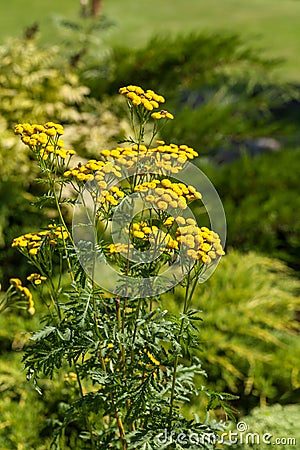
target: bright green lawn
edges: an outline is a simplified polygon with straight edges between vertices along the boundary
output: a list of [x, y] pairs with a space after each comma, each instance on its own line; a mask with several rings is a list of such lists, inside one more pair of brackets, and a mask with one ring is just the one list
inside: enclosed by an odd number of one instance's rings
[[[282, 77], [300, 81], [300, 0], [145, 0], [103, 0], [106, 15], [116, 22], [115, 30], [111, 34], [111, 39], [115, 42], [125, 43], [134, 46], [144, 43], [151, 34], [159, 32], [171, 33], [194, 30], [205, 31], [227, 30], [241, 33], [250, 42], [258, 47], [266, 48], [268, 55], [285, 58], [287, 60], [281, 71]], [[42, 32], [46, 40], [54, 40], [56, 35], [55, 29], [51, 23], [51, 14], [57, 14], [64, 15], [70, 19], [76, 17], [79, 7], [79, 0], [13, 0], [7, 1], [1, 0], [0, 5], [0, 37], [11, 34], [19, 34], [21, 29], [36, 20], [40, 22]]]

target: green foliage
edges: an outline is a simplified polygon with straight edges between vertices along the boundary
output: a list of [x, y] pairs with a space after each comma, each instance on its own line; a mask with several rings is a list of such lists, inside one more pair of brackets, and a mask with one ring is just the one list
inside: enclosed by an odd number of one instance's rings
[[[64, 124], [77, 124], [76, 134], [72, 128], [69, 133], [67, 132], [69, 145], [77, 142], [81, 135], [81, 126], [86, 127], [88, 123], [91, 128], [102, 125], [101, 115], [105, 110], [109, 111], [109, 107], [102, 108], [97, 102], [88, 99], [89, 88], [80, 84], [78, 75], [62, 55], [60, 47], [42, 47], [33, 39], [10, 40], [0, 47], [0, 54], [2, 62], [0, 74], [0, 97], [1, 101], [0, 114], [3, 130], [7, 129], [11, 137], [9, 142], [1, 141], [1, 148], [9, 148], [12, 155], [14, 148], [24, 151], [23, 147], [12, 140], [12, 129], [16, 123], [28, 121], [35, 122], [46, 122], [50, 120], [59, 121]], [[105, 117], [104, 122], [108, 127], [102, 131], [102, 140], [98, 140], [98, 145], [108, 144], [108, 140], [114, 135], [115, 140], [122, 135], [122, 127], [117, 130], [114, 126], [115, 136], [111, 131], [108, 138], [104, 135], [114, 119], [112, 112], [110, 120]], [[89, 147], [84, 139], [83, 145]], [[15, 159], [10, 157], [9, 162]], [[16, 169], [13, 167], [10, 174]], [[5, 158], [6, 154], [1, 155]]]
[[239, 36], [227, 34], [211, 35], [194, 33], [175, 37], [165, 36], [152, 38], [144, 47], [133, 50], [131, 48], [119, 47], [114, 48], [111, 64], [111, 76], [88, 81], [94, 97], [101, 98], [103, 91], [115, 92], [118, 86], [128, 84], [133, 78], [141, 85], [146, 84], [152, 87], [159, 85], [163, 92], [172, 99], [171, 110], [176, 116], [176, 123], [173, 122], [160, 133], [162, 139], [178, 143], [183, 139], [202, 153], [209, 152], [219, 147], [228, 148], [257, 136], [262, 136], [290, 134], [296, 130], [297, 124], [285, 121], [274, 114], [274, 108], [285, 101], [298, 96], [296, 88], [283, 84], [273, 84], [272, 74], [277, 62], [265, 59], [243, 42]]
[[[297, 448], [297, 445], [300, 440], [299, 424], [300, 416], [300, 408], [298, 404], [292, 405], [281, 405], [277, 404], [269, 407], [255, 408], [250, 415], [242, 418], [243, 422], [247, 423], [248, 430], [240, 435], [244, 438], [244, 443], [239, 445], [235, 445], [231, 448], [238, 450], [250, 449], [257, 450], [268, 450], [272, 444], [279, 450], [284, 450], [288, 448]], [[250, 439], [248, 445], [245, 441], [247, 433], [258, 433], [260, 436], [260, 442], [255, 441], [252, 445]], [[268, 434], [266, 442], [263, 442], [263, 436]]]
[[0, 447], [3, 449], [17, 450], [22, 449], [34, 448], [38, 450], [47, 450], [50, 444], [49, 440], [42, 436], [41, 431], [45, 426], [45, 417], [42, 416], [45, 412], [43, 401], [36, 394], [33, 388], [24, 380], [24, 376], [21, 371], [21, 367], [19, 355], [10, 355], [10, 357], [6, 357], [6, 362], [1, 361], [0, 370], [1, 375], [0, 390], [0, 413], [1, 417], [0, 438]]
[[[163, 3], [159, 0], [136, 2], [132, 0], [119, 0], [103, 1], [103, 12], [110, 18], [115, 21], [117, 25], [109, 37], [109, 43], [113, 42], [118, 43], [123, 42], [130, 47], [136, 47], [144, 44], [153, 33], [181, 33], [200, 30], [214, 32], [222, 30], [241, 34], [258, 48], [264, 47], [268, 54], [285, 59], [280, 72], [281, 78], [298, 80], [299, 64], [297, 59], [300, 40], [298, 33], [298, 20], [300, 8], [298, 1], [283, 2], [279, 0], [274, 0], [272, 9], [268, 0], [259, 0], [251, 2], [238, 2], [234, 0], [224, 0], [220, 9], [219, 0], [211, 0], [208, 9], [206, 1], [200, 0], [188, 0], [184, 3], [180, 0], [173, 0], [171, 9], [169, 2]], [[53, 14], [61, 14], [69, 20], [76, 20], [78, 16], [80, 7], [79, 1], [66, 0], [62, 3], [58, 0], [54, 0], [50, 3], [38, 3], [34, 0], [29, 0], [25, 5], [17, 0], [13, 0], [8, 4], [0, 4], [0, 16], [6, 17], [0, 32], [1, 39], [8, 35], [18, 35], [20, 31], [33, 22], [38, 22], [43, 43], [57, 41], [57, 33], [52, 20]]]
[[299, 165], [295, 164], [300, 155], [300, 149], [284, 149], [278, 152], [264, 155], [252, 159], [245, 154], [244, 157], [232, 164], [226, 165], [218, 172], [210, 168], [208, 172], [222, 198], [228, 222], [228, 244], [237, 249], [246, 250], [254, 250], [283, 260], [299, 271], [300, 246], [300, 222], [296, 212], [300, 210], [300, 199], [298, 194], [300, 173]]
[[[130, 139], [131, 147], [100, 151], [100, 159], [70, 167], [72, 155], [64, 146], [62, 125], [51, 122], [43, 125], [23, 123], [15, 126], [15, 132], [30, 150], [48, 187], [46, 200], [51, 199], [57, 210], [57, 223], [48, 225], [43, 231], [28, 233], [15, 239], [13, 244], [38, 272], [29, 277], [33, 288], [40, 289], [40, 297], [47, 308], [39, 330], [32, 333], [24, 348], [23, 358], [28, 379], [32, 381], [38, 392], [43, 395], [43, 378], [54, 380], [67, 371], [76, 387], [63, 403], [63, 418], [59, 408], [51, 422], [54, 427], [51, 449], [59, 450], [67, 447], [99, 449], [114, 448], [128, 449], [161, 448], [154, 437], [165, 430], [171, 433], [197, 431], [202, 435], [224, 429], [224, 424], [206, 418], [206, 407], [197, 419], [186, 419], [182, 407], [198, 394], [208, 399], [207, 404], [210, 409], [222, 406], [229, 417], [233, 417], [234, 409], [226, 403], [233, 395], [195, 387], [195, 376], [205, 376], [200, 360], [189, 349], [200, 346], [199, 333], [201, 321], [196, 310], [190, 306], [198, 278], [207, 265], [224, 253], [219, 235], [209, 229], [198, 226], [193, 218], [183, 218], [189, 203], [202, 197], [194, 186], [176, 182], [175, 174], [184, 168], [188, 159], [192, 159], [198, 154], [188, 146], [159, 146], [156, 151], [150, 148], [159, 126], [150, 113], [165, 99], [151, 91], [145, 93], [142, 88], [129, 86], [121, 93], [127, 97], [134, 137]], [[179, 250], [182, 256], [177, 267], [185, 294], [181, 313], [172, 314], [162, 308], [157, 285], [165, 290], [170, 286], [162, 273], [167, 269], [172, 270], [172, 261], [178, 260]], [[71, 184], [78, 197], [79, 205], [86, 207], [87, 221], [81, 216], [74, 221], [73, 236], [68, 230], [62, 211], [65, 202], [70, 200], [66, 184]], [[153, 205], [150, 212], [148, 203], [131, 219], [128, 210], [115, 218], [121, 201], [130, 208], [133, 195], [153, 189]], [[118, 269], [117, 279], [106, 293], [96, 282], [99, 272], [98, 263], [100, 256]], [[31, 292], [18, 280], [10, 280], [11, 290], [15, 288], [26, 296], [32, 310], [34, 304]], [[110, 240], [120, 237], [113, 230], [116, 225], [121, 225], [128, 238], [128, 244]], [[122, 256], [133, 248], [130, 239], [142, 255], [141, 261]], [[144, 145], [146, 121], [152, 129], [149, 146]], [[92, 228], [97, 239], [94, 243], [85, 232]], [[208, 450], [215, 449], [215, 443], [205, 442], [202, 447]], [[122, 170], [128, 166], [133, 170], [122, 180]], [[87, 179], [92, 182], [87, 198], [85, 192]], [[170, 154], [177, 151], [180, 157], [176, 156], [172, 167]], [[37, 201], [41, 208], [45, 207], [44, 196]], [[114, 175], [120, 185], [110, 186]], [[169, 448], [185, 448], [175, 442]], [[80, 249], [86, 259], [84, 268]], [[76, 244], [78, 229], [81, 242]], [[109, 264], [105, 264], [99, 271], [105, 270]], [[170, 217], [169, 203], [174, 217]], [[150, 247], [148, 256], [143, 252]], [[62, 276], [65, 268], [67, 280]]]
[[[34, 181], [37, 175], [37, 169], [26, 149], [15, 140], [13, 130], [16, 123], [30, 121], [36, 122], [58, 120], [66, 124], [66, 138], [68, 145], [86, 149], [85, 154], [96, 154], [101, 146], [105, 148], [124, 136], [124, 131], [129, 127], [127, 119], [118, 120], [117, 109], [112, 108], [110, 103], [100, 104], [96, 101], [88, 98], [89, 88], [80, 84], [79, 77], [63, 56], [60, 47], [43, 47], [34, 39], [10, 39], [0, 47], [1, 66], [0, 71], [0, 180], [1, 214], [0, 225], [1, 267], [0, 276], [7, 281], [8, 270], [12, 265], [24, 275], [25, 270], [21, 262], [13, 257], [10, 248], [12, 237], [32, 229], [33, 223], [37, 226], [46, 220], [45, 215], [53, 217], [53, 211], [37, 211], [32, 208], [33, 194], [40, 194], [44, 188], [42, 184], [37, 185]], [[14, 273], [10, 269], [10, 276]]]
[[[260, 256], [253, 252], [246, 255], [231, 250], [213, 276], [203, 285], [198, 288], [195, 294], [197, 306], [203, 310], [202, 315], [205, 325], [201, 329], [202, 350], [199, 356], [205, 369], [209, 371], [211, 385], [219, 391], [227, 389], [240, 396], [239, 408], [246, 411], [260, 402], [271, 401], [279, 401], [282, 397], [291, 398], [300, 384], [300, 369], [299, 322], [296, 320], [300, 305], [300, 299], [297, 295], [300, 286], [299, 281], [292, 276], [292, 272], [280, 261]], [[165, 304], [170, 305], [171, 299], [167, 295]], [[180, 298], [175, 297], [176, 302], [180, 303]]]
[[[22, 356], [20, 352], [29, 338], [31, 330], [39, 325], [38, 315], [31, 318], [25, 311], [16, 308], [14, 302], [10, 304], [11, 308], [0, 314], [0, 415], [1, 419], [0, 436], [0, 448], [5, 449], [14, 450], [32, 448], [39, 450], [46, 450], [49, 446], [49, 440], [47, 446], [47, 439], [45, 434], [42, 438], [41, 432], [45, 429], [46, 423], [45, 413], [47, 408], [42, 398], [37, 395], [35, 389], [25, 380], [21, 362]], [[4, 292], [0, 292], [1, 301]]]
[[[129, 84], [131, 79], [135, 79], [138, 84], [143, 85], [147, 84], [151, 88], [159, 86], [166, 96], [174, 97], [178, 93], [187, 89], [191, 90], [208, 85], [214, 86], [221, 80], [225, 81], [229, 72], [246, 75], [246, 71], [265, 73], [265, 68], [273, 65], [259, 56], [257, 52], [245, 46], [241, 39], [236, 35], [217, 34], [213, 35], [191, 33], [187, 35], [180, 35], [176, 37], [162, 36], [152, 38], [144, 47], [134, 50], [124, 47], [114, 47], [115, 73], [112, 88], [115, 92], [116, 86]], [[255, 76], [259, 78], [259, 73]]]
[[73, 20], [59, 16], [54, 18], [59, 33], [59, 46], [72, 67], [77, 67], [82, 78], [92, 78], [103, 78], [110, 75], [111, 66], [110, 62], [111, 56], [111, 50], [104, 42], [104, 38], [107, 31], [114, 25], [107, 17], [102, 15], [98, 19], [89, 15], [85, 15]]

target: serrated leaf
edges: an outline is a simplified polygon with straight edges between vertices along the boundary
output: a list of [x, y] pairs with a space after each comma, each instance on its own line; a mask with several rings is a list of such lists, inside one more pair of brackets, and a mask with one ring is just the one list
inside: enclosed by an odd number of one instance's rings
[[50, 326], [46, 326], [45, 328], [36, 332], [31, 336], [30, 340], [37, 341], [43, 339], [48, 336], [56, 330], [56, 327]]

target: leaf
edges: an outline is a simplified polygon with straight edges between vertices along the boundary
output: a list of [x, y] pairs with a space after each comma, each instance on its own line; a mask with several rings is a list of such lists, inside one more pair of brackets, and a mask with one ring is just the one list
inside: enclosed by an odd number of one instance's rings
[[34, 341], [39, 341], [47, 337], [52, 333], [57, 330], [56, 327], [50, 326], [46, 326], [45, 328], [36, 332], [32, 335], [30, 339]]

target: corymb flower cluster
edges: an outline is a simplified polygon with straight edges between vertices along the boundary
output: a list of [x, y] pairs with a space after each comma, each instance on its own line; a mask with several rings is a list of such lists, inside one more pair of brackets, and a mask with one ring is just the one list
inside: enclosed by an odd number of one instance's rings
[[158, 109], [162, 103], [165, 103], [165, 98], [162, 96], [149, 89], [145, 91], [144, 89], [139, 86], [131, 85], [119, 88], [119, 93], [125, 97], [128, 101], [130, 107], [134, 108], [138, 108], [138, 115], [143, 116], [143, 110], [151, 114], [152, 119], [156, 120], [165, 119], [170, 120], [174, 119], [174, 115], [167, 111], [163, 110], [152, 112], [154, 109]]
[[158, 108], [161, 103], [165, 103], [165, 98], [151, 90], [144, 91], [140, 86], [131, 85], [127, 85], [129, 86], [119, 88], [119, 93], [127, 98], [131, 102], [133, 106], [137, 106], [142, 105], [146, 109], [150, 111]]
[[33, 256], [37, 255], [40, 250], [47, 245], [57, 245], [68, 238], [69, 234], [66, 230], [64, 226], [59, 226], [55, 224], [49, 224], [47, 229], [34, 233], [27, 233], [18, 237], [13, 240], [12, 247], [17, 247], [21, 250], [28, 252], [28, 254]]
[[[189, 213], [191, 203], [201, 200], [202, 194], [193, 186], [175, 178], [198, 154], [194, 149], [185, 144], [167, 143], [161, 140], [156, 140], [156, 145], [151, 145], [159, 129], [154, 123], [152, 136], [148, 146], [145, 142], [144, 127], [146, 122], [152, 119], [173, 118], [172, 114], [165, 111], [153, 111], [166, 101], [164, 97], [151, 90], [145, 90], [139, 86], [131, 85], [119, 89], [120, 94], [128, 100], [134, 132], [140, 126], [135, 138], [113, 149], [101, 149], [97, 158], [69, 167], [69, 161], [59, 162], [76, 153], [72, 150], [65, 150], [63, 142], [60, 137], [64, 132], [62, 126], [49, 121], [43, 125], [20, 124], [15, 127], [15, 133], [21, 136], [21, 140], [37, 155], [42, 165], [51, 168], [55, 159], [61, 168], [61, 183], [69, 183], [79, 196], [83, 195], [87, 182], [91, 188], [91, 199], [94, 205], [93, 213], [96, 220], [93, 224], [97, 230], [97, 246], [102, 248], [103, 254], [114, 264], [120, 264], [122, 273], [134, 274], [136, 261], [123, 264], [122, 260], [136, 251], [143, 255], [142, 261], [151, 276], [155, 275], [155, 270], [161, 270], [161, 264], [147, 264], [146, 255], [152, 258], [164, 254], [164, 264], [169, 265], [177, 258], [184, 256], [195, 264], [207, 266], [224, 254], [219, 234], [206, 227], [199, 226]], [[35, 233], [28, 233], [14, 239], [12, 246], [17, 247], [31, 257], [36, 257], [42, 248], [63, 243], [70, 235], [63, 222], [62, 225], [51, 225], [45, 230]], [[126, 201], [129, 206], [136, 196], [144, 202], [144, 211], [128, 221], [125, 216], [118, 219], [114, 215], [115, 210]], [[112, 221], [120, 220], [119, 229], [123, 228], [123, 238], [101, 234], [101, 229], [107, 230], [112, 229]], [[36, 285], [41, 280], [36, 279]], [[82, 205], [86, 201], [82, 198]]]
[[61, 159], [65, 159], [75, 154], [74, 150], [65, 149], [64, 141], [59, 137], [65, 133], [62, 125], [51, 122], [48, 122], [43, 125], [25, 123], [16, 125], [14, 130], [16, 134], [21, 136], [21, 140], [25, 145], [29, 146], [32, 151], [37, 152], [43, 160], [47, 160], [50, 157], [55, 155], [60, 157]]
[[181, 216], [177, 216], [176, 220], [171, 216], [163, 222], [161, 229], [150, 220], [132, 223], [128, 232], [130, 243], [113, 243], [109, 245], [109, 255], [127, 254], [130, 255], [130, 251], [135, 247], [143, 251], [152, 247], [154, 255], [162, 252], [168, 255], [176, 256], [181, 248], [181, 253], [191, 259], [207, 265], [224, 254], [224, 252], [218, 234], [210, 230], [206, 227], [198, 227], [195, 220], [191, 218], [186, 219]]

